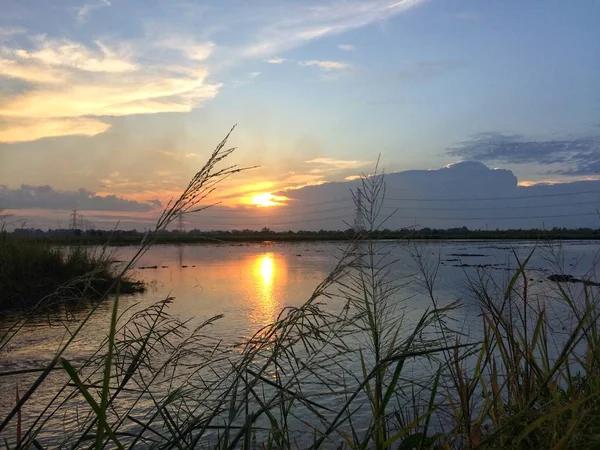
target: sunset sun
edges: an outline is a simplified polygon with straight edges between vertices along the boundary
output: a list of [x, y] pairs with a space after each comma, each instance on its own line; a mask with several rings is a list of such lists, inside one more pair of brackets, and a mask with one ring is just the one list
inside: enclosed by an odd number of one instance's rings
[[252, 197], [250, 204], [260, 207], [281, 206], [286, 198], [281, 196], [277, 196], [270, 193], [262, 193]]

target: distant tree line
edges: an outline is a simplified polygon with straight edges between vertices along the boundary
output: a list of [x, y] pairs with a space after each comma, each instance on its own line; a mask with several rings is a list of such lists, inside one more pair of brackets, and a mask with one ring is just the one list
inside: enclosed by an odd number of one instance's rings
[[[404, 228], [393, 230], [387, 229], [359, 233], [351, 228], [344, 230], [298, 230], [276, 231], [266, 227], [259, 230], [246, 229], [234, 230], [208, 230], [193, 229], [188, 231], [170, 230], [158, 232], [158, 242], [193, 242], [207, 240], [244, 241], [279, 240], [285, 241], [302, 240], [346, 240], [355, 238], [359, 235], [379, 239], [427, 239], [431, 240], [446, 239], [600, 239], [600, 229], [584, 228], [569, 229], [556, 227], [548, 230], [535, 229], [479, 230], [472, 230], [465, 226], [447, 229], [427, 228], [416, 229]], [[18, 228], [8, 234], [17, 238], [26, 238], [59, 241], [66, 240], [87, 243], [99, 243], [132, 244], [140, 241], [146, 232], [134, 229], [126, 230], [108, 230], [52, 229], [44, 231], [38, 228]]]

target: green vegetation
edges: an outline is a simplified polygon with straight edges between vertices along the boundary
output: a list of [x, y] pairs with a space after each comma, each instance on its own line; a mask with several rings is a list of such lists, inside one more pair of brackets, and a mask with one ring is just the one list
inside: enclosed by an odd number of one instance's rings
[[[557, 299], [532, 298], [527, 269], [529, 258], [517, 262], [517, 270], [505, 286], [498, 286], [483, 272], [468, 282], [478, 302], [479, 333], [471, 337], [458, 330], [465, 313], [458, 302], [440, 302], [435, 289], [438, 261], [429, 260], [413, 245], [419, 286], [428, 294], [429, 305], [416, 311], [405, 308], [402, 286], [390, 271], [395, 263], [389, 249], [398, 243], [371, 239], [386, 220], [379, 215], [386, 190], [383, 175], [364, 178], [356, 211], [368, 232], [357, 232], [335, 268], [302, 306], [285, 308], [276, 320], [242, 343], [225, 343], [210, 333], [218, 315], [193, 329], [168, 313], [169, 298], [126, 318], [118, 314], [119, 296], [114, 296], [110, 325], [104, 342], [93, 356], [81, 362], [65, 359], [66, 352], [84, 330], [95, 310], [69, 331], [68, 338], [46, 366], [32, 371], [40, 374], [0, 423], [9, 448], [45, 448], [45, 429], [61, 417], [69, 426], [59, 434], [61, 448], [135, 448], [139, 446], [164, 449], [211, 448], [231, 449], [328, 448], [369, 449], [484, 449], [597, 448], [600, 444], [600, 348], [598, 291], [582, 282], [580, 294], [572, 294], [556, 283]], [[221, 171], [214, 166], [234, 150], [224, 150], [225, 139], [179, 198], [165, 210], [154, 231], [146, 235], [137, 254], [122, 270], [133, 266], [159, 233], [183, 212], [194, 210], [219, 181], [240, 169], [230, 167]], [[51, 372], [60, 372], [65, 382], [43, 411], [26, 410], [28, 398], [44, 389], [43, 382]], [[559, 332], [550, 320], [550, 300], [559, 302], [568, 316]], [[29, 415], [25, 428], [18, 417], [23, 410]], [[0, 351], [8, 342], [6, 336], [0, 339]], [[15, 372], [3, 371], [0, 377], [15, 376]]]
[[[90, 249], [78, 247], [59, 247], [44, 243], [33, 243], [9, 238], [3, 232], [0, 236], [0, 310], [11, 309], [28, 309], [40, 302], [45, 306], [54, 306], [78, 300], [102, 297], [108, 291], [114, 293], [114, 287], [110, 290], [117, 277], [114, 266], [108, 255], [103, 252], [96, 254]], [[132, 293], [141, 292], [145, 289], [142, 284], [122, 277], [120, 284], [121, 293]]]

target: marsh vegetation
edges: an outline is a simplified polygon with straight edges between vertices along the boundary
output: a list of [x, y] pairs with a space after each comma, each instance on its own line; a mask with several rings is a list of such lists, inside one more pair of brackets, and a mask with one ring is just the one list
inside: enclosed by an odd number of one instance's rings
[[[392, 267], [399, 263], [390, 248], [397, 244], [373, 239], [375, 232], [386, 225], [380, 210], [385, 193], [385, 178], [381, 172], [363, 178], [361, 189], [355, 196], [359, 228], [340, 254], [337, 264], [300, 306], [287, 306], [272, 321], [241, 342], [225, 342], [211, 332], [215, 324], [228, 318], [217, 315], [195, 325], [169, 313], [171, 297], [127, 315], [119, 310], [121, 281], [165, 228], [182, 213], [201, 210], [206, 199], [219, 182], [242, 169], [218, 166], [234, 149], [226, 149], [224, 139], [178, 199], [169, 204], [152, 232], [147, 233], [131, 260], [121, 265], [113, 283], [101, 296], [112, 305], [105, 337], [93, 354], [73, 361], [67, 353], [99, 311], [95, 305], [74, 325], [66, 324], [65, 340], [44, 366], [30, 370], [34, 378], [1, 420], [0, 431], [8, 448], [260, 448], [389, 448], [412, 449], [453, 448], [596, 448], [600, 443], [600, 349], [598, 288], [583, 282], [572, 292], [559, 282], [554, 283], [556, 299], [535, 296], [528, 269], [530, 258], [514, 256], [514, 269], [502, 286], [482, 270], [467, 278], [468, 287], [476, 299], [479, 334], [465, 334], [456, 319], [461, 312], [461, 302], [442, 300], [435, 287], [441, 261], [424, 254], [418, 246], [411, 247], [420, 285], [427, 295], [428, 305], [416, 312], [407, 310], [403, 297], [404, 282], [393, 277]], [[6, 349], [28, 316], [10, 326], [0, 338], [0, 349]], [[59, 442], [47, 443], [46, 427], [61, 420], [64, 425]], [[31, 396], [45, 394], [46, 407], [33, 411], [26, 409]], [[551, 302], [560, 302], [564, 317], [558, 328], [551, 314]], [[57, 392], [43, 393], [50, 376], [62, 380]], [[0, 377], [19, 377], [19, 371], [2, 370]]]

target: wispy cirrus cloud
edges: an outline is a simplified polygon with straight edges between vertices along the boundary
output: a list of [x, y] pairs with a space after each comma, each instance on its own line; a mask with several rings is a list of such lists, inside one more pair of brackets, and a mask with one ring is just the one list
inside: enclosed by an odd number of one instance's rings
[[30, 49], [19, 48], [11, 49], [2, 47], [1, 52], [5, 57], [12, 58], [13, 63], [21, 61], [39, 65], [92, 72], [104, 72], [113, 73], [130, 72], [136, 70], [137, 66], [125, 53], [111, 48], [98, 40], [94, 42], [94, 48], [87, 47], [83, 44], [66, 39], [53, 40], [41, 35], [31, 38], [34, 48]]
[[21, 34], [27, 33], [27, 29], [21, 26], [0, 26], [0, 41], [2, 38], [6, 38]]
[[86, 3], [78, 7], [74, 8], [76, 19], [80, 22], [85, 22], [88, 18], [95, 10], [111, 6], [111, 2], [108, 0], [97, 0], [97, 1]]
[[11, 143], [30, 141], [48, 137], [57, 137], [70, 135], [93, 136], [107, 131], [110, 127], [110, 125], [99, 120], [88, 118], [75, 117], [77, 118], [50, 118], [42, 121], [20, 120], [9, 120], [5, 122], [0, 122], [0, 142]]
[[269, 58], [265, 60], [266, 63], [273, 64], [281, 64], [285, 62], [289, 61], [289, 59], [278, 57], [272, 57], [274, 58]]
[[212, 55], [216, 46], [214, 42], [210, 41], [199, 41], [191, 35], [171, 34], [157, 39], [157, 46], [163, 48], [180, 52], [192, 61], [204, 61]]
[[597, 175], [600, 171], [600, 136], [594, 136], [546, 140], [530, 139], [518, 134], [509, 134], [490, 132], [476, 134], [472, 139], [460, 143], [456, 146], [448, 149], [448, 154], [467, 159], [488, 162], [498, 162], [512, 164], [534, 164], [548, 166], [559, 164], [563, 167], [559, 169], [547, 170], [546, 174], [575, 175]]
[[306, 61], [300, 61], [299, 64], [303, 66], [313, 66], [317, 67], [321, 70], [328, 72], [333, 71], [341, 71], [346, 70], [351, 68], [351, 65], [344, 62], [337, 61], [321, 60], [310, 60]]
[[257, 31], [257, 40], [245, 48], [243, 52], [244, 56], [269, 56], [292, 49], [317, 39], [339, 34], [384, 20], [405, 12], [423, 3], [426, 0], [341, 0], [313, 3], [300, 3], [291, 9], [288, 5], [280, 10], [280, 16], [274, 20], [271, 16], [269, 21]]
[[348, 44], [339, 44], [337, 47], [342, 50], [347, 51], [352, 51], [356, 50], [356, 47], [354, 45]]
[[370, 166], [374, 164], [374, 161], [348, 160], [334, 159], [336, 158], [320, 157], [322, 158], [317, 158], [306, 161], [307, 165], [308, 164], [316, 165], [328, 170], [341, 170], [356, 169], [367, 166]]

